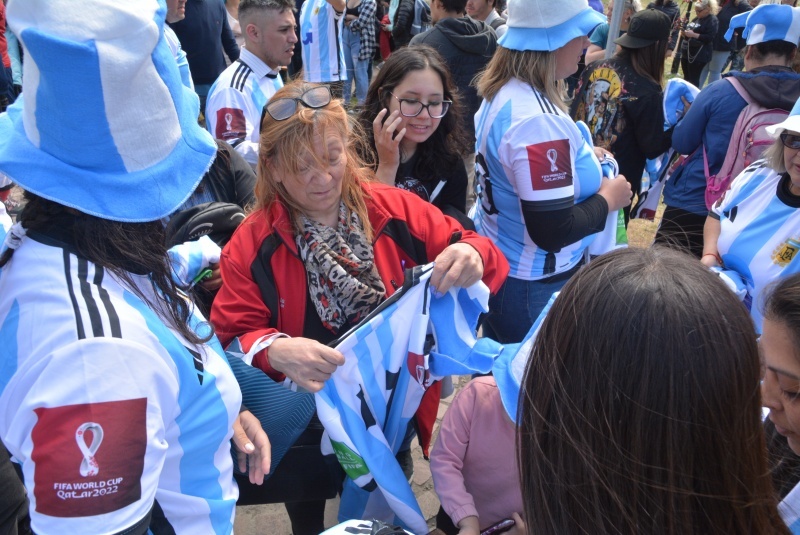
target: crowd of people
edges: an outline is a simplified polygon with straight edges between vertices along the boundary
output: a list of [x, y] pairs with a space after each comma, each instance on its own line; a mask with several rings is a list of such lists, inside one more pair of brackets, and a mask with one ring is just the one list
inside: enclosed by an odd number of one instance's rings
[[[0, 199], [13, 187], [24, 190], [24, 203], [9, 212], [0, 208], [0, 533], [232, 533], [237, 504], [284, 503], [294, 535], [354, 533], [324, 524], [325, 501], [341, 494], [340, 520], [364, 520], [373, 533], [427, 533], [410, 489], [414, 437], [429, 460], [440, 507], [433, 527], [446, 535], [557, 533], [800, 533], [800, 176], [800, 75], [795, 69], [800, 32], [800, 7], [767, 1], [612, 2], [564, 0], [137, 0], [121, 4], [113, 0], [10, 0], [0, 3]], [[636, 200], [663, 188], [664, 212], [652, 247], [628, 248], [626, 234]], [[466, 370], [480, 374], [458, 391], [432, 441], [444, 376]], [[683, 72], [681, 83], [666, 84], [668, 57]], [[377, 447], [389, 448], [388, 466], [369, 465]], [[422, 283], [421, 305], [407, 298]], [[403, 307], [410, 319], [384, 316]]]

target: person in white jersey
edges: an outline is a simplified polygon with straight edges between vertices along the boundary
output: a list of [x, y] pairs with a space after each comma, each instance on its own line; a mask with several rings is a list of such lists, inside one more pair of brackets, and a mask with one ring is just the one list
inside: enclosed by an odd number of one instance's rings
[[239, 19], [245, 43], [238, 59], [225, 69], [212, 86], [207, 99], [205, 115], [208, 129], [215, 138], [224, 140], [232, 146], [255, 168], [258, 162], [258, 150], [262, 109], [266, 103], [283, 84], [279, 74], [280, 67], [289, 64], [294, 53], [294, 44], [298, 41], [295, 33], [294, 0], [243, 0], [239, 5]]
[[197, 123], [199, 98], [181, 83], [180, 72], [164, 37], [165, 5], [157, 0], [83, 0], [79, 5], [69, 0], [11, 0], [7, 18], [23, 46], [26, 59], [23, 96], [0, 119], [0, 171], [26, 190], [27, 204], [6, 237], [0, 267], [0, 439], [22, 471], [30, 505], [31, 527], [36, 534], [93, 533], [231, 534], [238, 491], [233, 479], [230, 439], [250, 453], [251, 476], [258, 481], [269, 468], [269, 443], [257, 420], [247, 412], [240, 413], [241, 393], [222, 349], [210, 327], [173, 280], [161, 219], [174, 211], [191, 194], [216, 155], [216, 143]]
[[767, 127], [767, 132], [777, 138], [764, 153], [764, 159], [754, 163], [734, 179], [729, 190], [712, 208], [705, 222], [703, 234], [704, 244], [701, 262], [709, 267], [722, 266], [739, 274], [747, 290], [745, 304], [750, 308], [757, 332], [761, 332], [762, 320], [759, 304], [764, 289], [770, 282], [800, 271], [800, 175], [800, 100], [798, 100], [787, 119], [776, 125]]
[[310, 82], [325, 83], [330, 85], [334, 97], [341, 98], [343, 89], [343, 81], [347, 79], [347, 72], [344, 55], [343, 38], [344, 16], [346, 8], [346, 0], [305, 0], [300, 12], [300, 39], [302, 47], [303, 72], [305, 81]]
[[581, 264], [586, 250], [597, 232], [603, 230], [608, 214], [629, 203], [631, 189], [624, 181], [602, 179], [598, 157], [569, 116], [558, 82], [576, 72], [581, 55], [588, 42], [586, 35], [606, 18], [589, 7], [586, 0], [510, 0], [508, 29], [498, 42], [498, 49], [478, 82], [478, 91], [484, 100], [476, 116], [476, 174], [479, 198], [472, 215], [478, 232], [492, 239], [505, 254], [512, 269], [502, 289], [491, 298], [483, 333], [503, 343], [519, 342], [527, 332], [553, 292], [558, 290]]

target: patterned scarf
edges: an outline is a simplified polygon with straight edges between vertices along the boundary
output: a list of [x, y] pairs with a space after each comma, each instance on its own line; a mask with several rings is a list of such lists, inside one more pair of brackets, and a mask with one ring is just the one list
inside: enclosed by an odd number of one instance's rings
[[366, 238], [362, 224], [357, 214], [352, 212], [348, 221], [346, 208], [342, 202], [340, 207], [338, 227], [334, 229], [301, 216], [303, 231], [296, 239], [301, 258], [306, 266], [309, 293], [323, 325], [335, 333], [346, 323], [356, 324], [378, 306], [385, 294], [385, 288], [375, 268], [373, 247]]

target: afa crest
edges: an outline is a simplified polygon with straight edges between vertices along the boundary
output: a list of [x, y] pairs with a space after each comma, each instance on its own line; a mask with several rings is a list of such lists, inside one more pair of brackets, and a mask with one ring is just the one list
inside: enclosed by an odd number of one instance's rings
[[800, 250], [800, 239], [794, 238], [789, 238], [783, 243], [776, 247], [772, 255], [772, 259], [773, 263], [781, 267], [787, 266], [794, 258]]

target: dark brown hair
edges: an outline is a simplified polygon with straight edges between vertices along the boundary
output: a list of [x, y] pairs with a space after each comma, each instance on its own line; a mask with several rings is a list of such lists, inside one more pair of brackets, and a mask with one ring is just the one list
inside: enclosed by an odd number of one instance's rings
[[622, 46], [616, 56], [629, 59], [632, 66], [639, 75], [648, 79], [654, 82], [663, 88], [663, 80], [667, 46], [670, 39], [667, 38], [641, 48], [629, 48]]
[[[197, 333], [188, 326], [191, 310], [187, 297], [174, 281], [165, 241], [164, 225], [160, 220], [142, 223], [126, 223], [104, 219], [79, 212], [25, 191], [27, 203], [21, 212], [18, 220], [27, 231], [51, 232], [55, 230], [65, 235], [77, 255], [110, 271], [165, 322], [171, 326], [189, 342], [198, 345], [212, 338], [213, 332], [210, 324], [205, 324], [202, 335]], [[135, 281], [133, 275], [148, 275], [156, 298], [152, 298], [142, 292]], [[0, 258], [0, 267], [5, 266], [13, 257], [13, 250], [9, 249]]]
[[438, 127], [425, 142], [418, 145], [417, 150], [418, 156], [414, 171], [416, 177], [422, 180], [429, 180], [437, 176], [448, 176], [467, 148], [466, 139], [461, 127], [463, 110], [460, 97], [453, 83], [448, 69], [443, 59], [436, 50], [426, 45], [416, 45], [403, 48], [392, 53], [380, 69], [370, 85], [363, 108], [357, 118], [364, 131], [372, 154], [364, 154], [365, 159], [372, 162], [373, 166], [377, 168], [377, 153], [373, 132], [373, 121], [381, 110], [388, 107], [392, 92], [410, 72], [430, 68], [438, 74], [442, 82], [444, 99], [454, 101], [448, 112], [442, 119]]
[[579, 271], [564, 288], [541, 326], [525, 373], [521, 397], [518, 451], [525, 516], [529, 532], [541, 535], [572, 533], [635, 534], [789, 534], [779, 515], [766, 464], [765, 440], [761, 429], [760, 366], [754, 330], [748, 312], [720, 280], [688, 255], [656, 246], [650, 249], [623, 249], [600, 257]]

